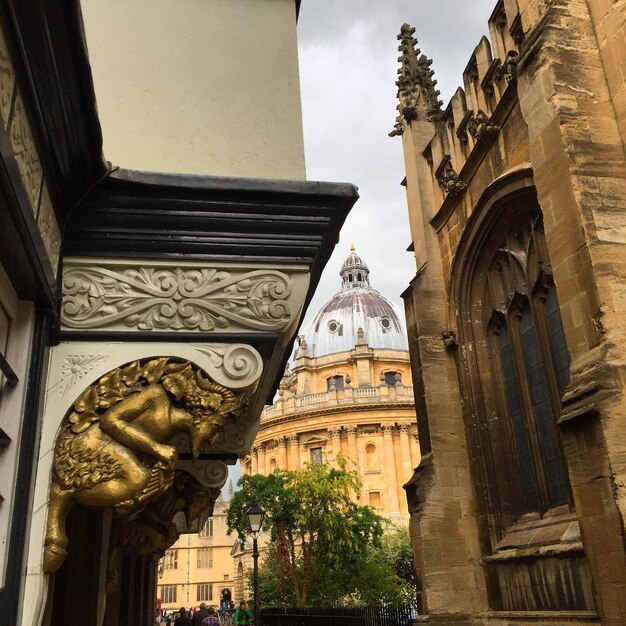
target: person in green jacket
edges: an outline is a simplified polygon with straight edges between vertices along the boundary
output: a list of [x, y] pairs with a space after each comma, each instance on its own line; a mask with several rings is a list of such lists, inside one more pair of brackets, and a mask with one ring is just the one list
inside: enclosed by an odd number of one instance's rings
[[235, 611], [233, 617], [233, 625], [236, 626], [249, 626], [249, 625], [253, 619], [253, 615], [251, 609], [248, 608], [246, 602], [242, 601], [239, 606]]

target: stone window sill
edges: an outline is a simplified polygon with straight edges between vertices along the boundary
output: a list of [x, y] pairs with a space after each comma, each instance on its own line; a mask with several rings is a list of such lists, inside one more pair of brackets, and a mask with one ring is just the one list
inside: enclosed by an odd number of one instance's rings
[[566, 621], [575, 624], [579, 622], [597, 622], [598, 616], [595, 612], [591, 611], [491, 611], [482, 615], [484, 618], [499, 619], [515, 622], [519, 621], [520, 624], [528, 624], [528, 620], [553, 622], [561, 626]]
[[579, 527], [576, 514], [567, 505], [548, 510], [542, 517], [537, 513], [525, 514], [513, 525], [508, 529], [505, 536], [495, 547], [492, 555], [484, 557], [484, 562], [490, 562], [535, 556], [546, 556], [571, 552], [578, 552], [583, 550]]

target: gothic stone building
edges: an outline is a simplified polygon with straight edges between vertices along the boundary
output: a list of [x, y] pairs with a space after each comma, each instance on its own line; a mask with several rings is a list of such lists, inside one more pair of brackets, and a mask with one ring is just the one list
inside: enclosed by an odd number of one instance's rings
[[417, 273], [404, 293], [422, 458], [407, 488], [422, 611], [433, 624], [626, 624], [626, 401], [624, 393], [626, 342], [626, 158], [626, 76], [625, 2], [602, 0], [499, 0], [489, 20], [490, 40], [483, 38], [472, 53], [463, 74], [463, 85], [444, 108], [438, 98], [430, 62], [416, 47], [413, 27], [403, 26], [400, 34], [399, 115], [393, 135], [401, 135], [406, 169], [406, 190]]

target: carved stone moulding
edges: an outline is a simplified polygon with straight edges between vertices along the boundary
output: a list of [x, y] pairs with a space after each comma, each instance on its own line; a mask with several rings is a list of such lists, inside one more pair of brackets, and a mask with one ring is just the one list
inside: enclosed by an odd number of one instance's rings
[[73, 257], [64, 260], [62, 313], [62, 328], [66, 330], [159, 331], [209, 332], [258, 331], [274, 332], [286, 330], [299, 316], [309, 282], [308, 272], [302, 266], [282, 266], [278, 267], [229, 263], [164, 262], [141, 260], [102, 260]]

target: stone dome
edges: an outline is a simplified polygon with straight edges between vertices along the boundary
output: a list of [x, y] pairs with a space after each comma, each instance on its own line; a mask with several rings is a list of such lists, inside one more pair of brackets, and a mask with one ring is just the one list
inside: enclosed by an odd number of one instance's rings
[[[315, 357], [352, 350], [359, 340], [375, 349], [385, 349], [408, 350], [408, 344], [402, 318], [394, 304], [370, 286], [368, 266], [352, 247], [350, 254], [341, 267], [342, 288], [330, 301], [326, 303], [302, 332], [297, 343], [296, 356], [303, 351], [305, 343], [308, 356]], [[359, 338], [359, 328], [363, 333], [363, 339]]]

